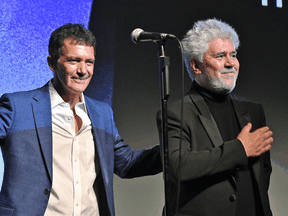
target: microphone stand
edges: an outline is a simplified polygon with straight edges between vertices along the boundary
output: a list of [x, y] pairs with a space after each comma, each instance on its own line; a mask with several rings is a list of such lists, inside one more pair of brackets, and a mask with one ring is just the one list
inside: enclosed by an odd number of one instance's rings
[[162, 154], [164, 184], [165, 192], [165, 199], [164, 216], [170, 216], [170, 197], [169, 199], [170, 194], [169, 175], [168, 177], [169, 169], [169, 165], [168, 142], [167, 119], [167, 101], [169, 97], [169, 72], [170, 60], [168, 56], [165, 56], [165, 40], [161, 40], [156, 42], [158, 46], [159, 62], [160, 94], [161, 104], [162, 122], [161, 127], [162, 131], [160, 139]]

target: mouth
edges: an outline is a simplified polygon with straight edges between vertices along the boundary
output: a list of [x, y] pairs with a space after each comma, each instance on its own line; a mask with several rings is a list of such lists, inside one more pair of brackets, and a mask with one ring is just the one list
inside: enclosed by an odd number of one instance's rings
[[82, 77], [79, 76], [75, 77], [73, 76], [70, 78], [75, 79], [84, 80], [89, 78], [89, 76], [87, 75], [83, 76], [80, 76]]
[[90, 77], [72, 77], [72, 80], [78, 84], [82, 84]]
[[235, 72], [221, 72], [221, 74], [228, 75], [235, 75]]
[[221, 75], [223, 75], [228, 78], [234, 78], [236, 74], [236, 72], [234, 71], [223, 71], [222, 70]]

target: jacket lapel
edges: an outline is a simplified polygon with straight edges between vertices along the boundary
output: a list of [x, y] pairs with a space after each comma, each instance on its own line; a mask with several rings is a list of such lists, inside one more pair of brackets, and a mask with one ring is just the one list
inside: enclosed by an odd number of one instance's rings
[[249, 122], [251, 122], [252, 124], [250, 114], [248, 110], [244, 107], [243, 108], [243, 104], [238, 100], [236, 98], [234, 95], [230, 95], [230, 97], [232, 100], [232, 104], [234, 108], [236, 115], [237, 119], [241, 129]]
[[[250, 114], [246, 107], [243, 106], [243, 102], [239, 101], [234, 95], [231, 95], [232, 102], [236, 115], [241, 130], [248, 122], [252, 123], [252, 128], [253, 126], [253, 125]], [[254, 160], [253, 159], [252, 169], [253, 169], [256, 181], [259, 182], [260, 180], [260, 161], [258, 156], [258, 159]]]
[[[101, 143], [105, 142], [103, 135], [104, 134], [98, 134], [97, 126], [97, 122], [98, 124], [100, 120], [100, 112], [97, 111], [97, 105], [95, 105], [95, 101], [93, 101], [89, 98], [85, 96], [85, 101], [89, 117], [90, 117], [91, 122], [93, 130], [93, 134], [95, 142], [95, 163], [97, 172], [99, 172], [99, 169], [101, 169], [102, 174], [105, 186], [107, 187], [109, 182], [108, 175], [109, 177], [107, 170], [108, 170], [107, 163], [107, 157], [106, 152], [104, 148], [104, 145], [101, 145]], [[99, 168], [99, 164], [100, 162], [100, 166]]]
[[199, 112], [199, 114], [198, 116], [203, 126], [212, 142], [215, 148], [223, 144], [223, 140], [221, 136], [220, 132], [216, 123], [209, 109], [209, 108], [201, 95], [192, 87], [192, 88], [189, 93], [192, 100], [197, 108]]
[[[199, 118], [214, 146], [215, 147], [217, 147], [223, 144], [223, 140], [217, 125], [209, 109], [209, 108], [201, 95], [192, 87], [189, 93], [192, 100], [197, 108], [199, 112]], [[250, 114], [246, 107], [243, 106], [243, 102], [239, 100], [233, 95], [231, 95], [232, 102], [236, 115], [236, 117], [240, 126], [241, 130], [248, 122], [252, 123]], [[253, 160], [255, 161], [252, 166], [254, 173], [256, 181], [259, 182], [260, 178], [260, 161], [259, 159], [257, 160]]]
[[37, 133], [41, 151], [44, 159], [47, 170], [51, 182], [52, 184], [52, 125], [51, 106], [49, 90], [49, 87], [48, 82], [45, 86], [37, 90], [32, 100], [32, 110], [34, 117], [36, 132]]
[[[40, 147], [46, 166], [49, 177], [51, 182], [52, 182], [52, 129], [52, 125], [51, 104], [49, 90], [49, 85], [48, 83], [41, 88], [37, 90], [32, 100], [32, 110], [34, 117], [36, 132], [38, 136]], [[95, 108], [96, 106], [90, 98], [85, 97], [85, 101], [89, 116], [92, 124], [93, 130], [93, 135], [95, 140], [96, 150], [95, 159], [100, 161], [94, 164], [100, 164], [101, 170], [103, 174], [103, 179], [106, 186], [108, 186], [108, 177], [106, 161], [107, 160], [105, 150], [100, 144], [103, 138], [103, 135], [97, 135], [97, 130], [95, 130], [97, 123], [100, 119], [100, 115]], [[99, 171], [99, 168], [96, 167], [96, 170]]]

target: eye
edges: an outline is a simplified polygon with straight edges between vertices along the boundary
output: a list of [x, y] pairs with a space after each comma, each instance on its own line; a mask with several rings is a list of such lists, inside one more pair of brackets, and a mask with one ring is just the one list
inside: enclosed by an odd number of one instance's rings
[[237, 54], [236, 53], [232, 53], [231, 56], [233, 58], [237, 58]]
[[222, 59], [224, 56], [224, 54], [218, 54], [216, 58], [218, 59]]
[[94, 60], [90, 60], [85, 63], [90, 66], [94, 65], [95, 61]]
[[68, 59], [68, 62], [72, 64], [75, 64], [79, 62], [79, 60], [77, 59], [71, 58], [73, 59]]

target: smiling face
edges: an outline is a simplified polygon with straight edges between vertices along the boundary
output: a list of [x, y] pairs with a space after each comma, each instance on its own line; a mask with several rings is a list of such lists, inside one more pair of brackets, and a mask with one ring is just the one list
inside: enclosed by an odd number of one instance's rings
[[204, 53], [203, 58], [203, 63], [198, 62], [198, 66], [192, 59], [191, 65], [196, 75], [195, 79], [199, 85], [213, 92], [223, 94], [228, 94], [234, 89], [238, 75], [239, 71], [239, 64], [238, 60], [236, 56], [236, 52], [234, 47], [230, 40], [225, 38], [218, 38], [209, 42], [209, 49]]
[[[51, 69], [54, 73], [53, 85], [60, 95], [60, 96], [64, 97], [68, 95], [78, 95], [82, 93], [86, 89], [89, 84], [93, 74], [95, 58], [94, 55], [94, 47], [87, 45], [84, 43], [80, 43], [75, 40], [71, 38], [64, 39], [64, 44], [62, 48], [62, 54], [59, 59], [55, 64], [49, 64]], [[48, 60], [50, 56], [49, 55]]]

